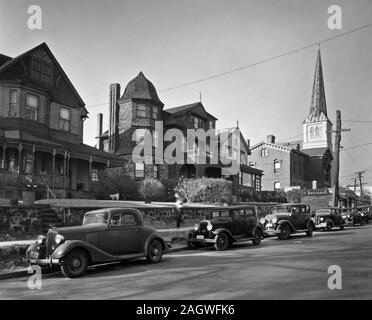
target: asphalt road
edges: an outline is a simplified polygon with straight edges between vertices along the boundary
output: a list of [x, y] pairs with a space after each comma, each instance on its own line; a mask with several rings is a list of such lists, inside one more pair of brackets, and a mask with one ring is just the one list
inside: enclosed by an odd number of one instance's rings
[[[163, 299], [167, 300], [176, 299], [340, 299], [372, 299], [372, 224], [361, 227], [347, 228], [343, 231], [317, 232], [310, 238], [298, 235], [284, 242], [273, 238], [264, 240], [259, 247], [255, 247], [250, 242], [234, 245], [229, 251], [217, 252], [210, 248], [199, 250], [190, 250], [166, 255], [161, 263], [153, 265], [147, 264], [144, 259], [113, 266], [102, 267], [89, 271], [83, 278], [71, 279], [64, 278], [60, 273], [43, 276], [41, 290], [30, 290], [27, 286], [27, 277], [0, 281], [0, 299]], [[327, 272], [329, 265], [339, 265], [342, 271], [342, 290], [330, 290], [326, 284], [330, 276]]]

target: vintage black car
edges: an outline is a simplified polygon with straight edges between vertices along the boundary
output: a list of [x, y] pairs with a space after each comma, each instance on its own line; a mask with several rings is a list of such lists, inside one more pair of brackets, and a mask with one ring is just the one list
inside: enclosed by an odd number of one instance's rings
[[364, 219], [360, 212], [356, 209], [358, 208], [346, 208], [342, 209], [342, 216], [345, 222], [345, 225], [348, 226], [353, 226], [358, 225], [363, 226], [364, 224]]
[[142, 213], [138, 210], [133, 208], [106, 208], [85, 213], [82, 226], [54, 228], [50, 229], [46, 236], [39, 236], [37, 242], [29, 247], [26, 252], [26, 257], [30, 264], [36, 264], [46, 268], [60, 268], [64, 275], [71, 278], [83, 275], [89, 266], [118, 261], [134, 259], [142, 257], [146, 257], [149, 262], [156, 263], [161, 261], [163, 253], [168, 249], [166, 244], [162, 237], [153, 229], [144, 225]]
[[257, 207], [244, 205], [244, 206], [217, 207], [208, 209], [204, 218], [200, 223], [195, 225], [193, 231], [189, 234], [188, 243], [189, 247], [196, 248], [205, 245], [214, 245], [215, 249], [220, 251], [225, 250], [233, 243], [241, 241], [252, 240], [254, 245], [259, 245], [263, 237], [263, 229], [257, 218]]
[[315, 224], [311, 216], [310, 210], [310, 206], [305, 204], [299, 204], [286, 204], [274, 206], [272, 210], [272, 213], [261, 219], [261, 222], [264, 226], [264, 232], [265, 236], [277, 236], [281, 240], [285, 240], [290, 238], [291, 234], [298, 233], [306, 233], [306, 235], [310, 237], [315, 229]]
[[314, 221], [315, 219], [315, 225], [316, 229], [321, 230], [325, 230], [330, 231], [334, 228], [337, 227], [343, 230], [345, 225], [345, 222], [343, 218], [341, 213], [341, 209], [335, 207], [331, 207], [329, 208], [325, 208], [317, 209], [315, 212]]

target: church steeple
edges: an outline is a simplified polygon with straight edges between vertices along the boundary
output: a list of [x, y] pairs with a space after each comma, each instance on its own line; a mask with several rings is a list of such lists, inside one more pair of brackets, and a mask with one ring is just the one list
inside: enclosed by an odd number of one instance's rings
[[327, 110], [325, 94], [323, 74], [321, 56], [320, 49], [319, 47], [317, 54], [317, 59], [315, 69], [313, 84], [311, 101], [310, 110], [309, 114], [307, 118], [308, 121], [318, 121], [325, 117], [327, 118]]
[[332, 150], [332, 137], [331, 133], [332, 129], [332, 124], [327, 115], [327, 110], [323, 75], [322, 62], [321, 60], [320, 47], [317, 53], [317, 57], [314, 76], [310, 109], [309, 113], [303, 124], [303, 149], [321, 148], [325, 147]]

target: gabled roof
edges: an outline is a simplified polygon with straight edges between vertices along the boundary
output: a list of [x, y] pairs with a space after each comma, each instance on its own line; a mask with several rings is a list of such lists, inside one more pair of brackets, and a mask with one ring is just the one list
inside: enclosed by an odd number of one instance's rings
[[137, 76], [128, 83], [122, 96], [119, 100], [132, 99], [143, 99], [150, 100], [156, 103], [157, 105], [164, 106], [164, 105], [159, 98], [156, 91], [155, 87], [144, 75], [142, 70]]
[[218, 119], [206, 111], [202, 103], [201, 102], [197, 102], [195, 103], [189, 104], [171, 108], [164, 110], [166, 112], [172, 115], [182, 113], [186, 113], [186, 112], [194, 110], [196, 108], [201, 107], [208, 116], [216, 120]]
[[[3, 61], [7, 61], [4, 64], [0, 65], [0, 74], [7, 70], [11, 67], [15, 65], [17, 63], [23, 58], [35, 51], [41, 48], [45, 50], [53, 62], [58, 68], [62, 75], [64, 79], [75, 95], [82, 107], [85, 109], [86, 113], [90, 113], [86, 110], [84, 102], [75, 88], [71, 82], [61, 66], [45, 42], [44, 42], [39, 45], [21, 54], [14, 58], [6, 57], [8, 56], [1, 55], [3, 60]], [[11, 59], [6, 59], [9, 58]]]
[[287, 152], [294, 152], [296, 153], [307, 157], [309, 155], [303, 150], [299, 150], [295, 148], [292, 146], [288, 146], [281, 144], [276, 144], [270, 143], [263, 141], [260, 142], [254, 145], [249, 149], [252, 150], [253, 150], [258, 148], [264, 145], [270, 148], [277, 149]]
[[0, 55], [0, 67], [8, 61], [13, 59], [12, 58], [8, 56], [1, 54]]

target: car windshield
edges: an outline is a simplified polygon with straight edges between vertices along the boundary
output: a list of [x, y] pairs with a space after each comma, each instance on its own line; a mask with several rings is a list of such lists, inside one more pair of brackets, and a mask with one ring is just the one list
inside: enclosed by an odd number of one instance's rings
[[211, 214], [212, 218], [228, 217], [230, 216], [229, 212], [227, 211], [213, 211]]
[[291, 213], [291, 206], [283, 206], [279, 207], [274, 207], [272, 211], [274, 213]]
[[109, 216], [108, 212], [91, 212], [93, 213], [89, 213], [85, 214], [83, 221], [83, 225], [93, 224], [100, 223], [107, 224], [108, 220], [108, 216]]

